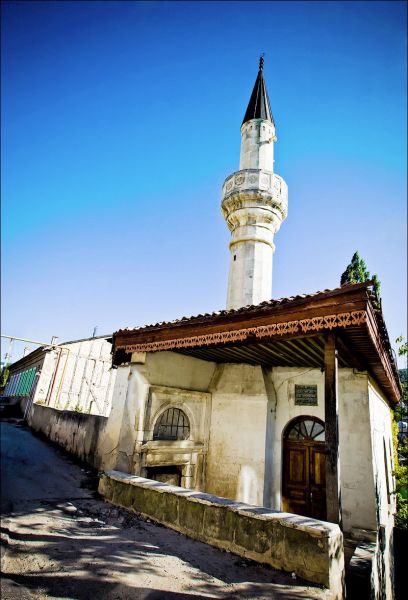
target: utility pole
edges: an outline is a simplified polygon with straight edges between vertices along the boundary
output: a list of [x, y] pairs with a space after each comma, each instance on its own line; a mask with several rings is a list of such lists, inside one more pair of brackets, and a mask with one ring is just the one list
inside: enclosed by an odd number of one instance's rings
[[12, 338], [10, 338], [9, 343], [8, 350], [5, 355], [4, 365], [6, 368], [8, 364], [10, 364], [12, 354], [12, 350], [14, 339]]

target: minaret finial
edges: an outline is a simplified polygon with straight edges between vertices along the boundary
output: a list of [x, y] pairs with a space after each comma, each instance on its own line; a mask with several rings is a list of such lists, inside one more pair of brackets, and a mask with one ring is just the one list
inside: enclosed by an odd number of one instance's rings
[[264, 52], [260, 55], [259, 62], [259, 69], [253, 90], [249, 102], [242, 124], [252, 119], [261, 119], [269, 121], [274, 125], [274, 122], [270, 105], [270, 103], [265, 83], [263, 70], [265, 53]]

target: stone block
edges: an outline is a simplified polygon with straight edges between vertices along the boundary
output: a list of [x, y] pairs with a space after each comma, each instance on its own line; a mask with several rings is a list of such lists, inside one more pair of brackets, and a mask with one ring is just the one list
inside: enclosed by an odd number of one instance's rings
[[207, 540], [217, 540], [221, 542], [221, 544], [226, 543], [232, 544], [233, 540], [234, 524], [234, 514], [225, 507], [219, 507], [211, 505], [204, 507], [203, 533]]
[[163, 493], [162, 496], [163, 505], [162, 516], [163, 518], [162, 522], [169, 524], [177, 525], [179, 521], [179, 497], [175, 495], [168, 493]]
[[111, 491], [111, 501], [115, 504], [127, 508], [131, 507], [132, 501], [132, 490], [131, 486], [119, 482]]
[[142, 513], [144, 514], [147, 508], [147, 504], [145, 498], [145, 492], [144, 488], [137, 487], [132, 485], [132, 490], [130, 508], [136, 512]]
[[265, 523], [265, 528], [270, 541], [270, 564], [276, 568], [282, 568], [283, 557], [285, 550], [284, 529], [277, 523], [273, 521]]
[[189, 463], [183, 467], [183, 475], [186, 477], [193, 477], [195, 473], [195, 469], [196, 465], [191, 463]]
[[110, 500], [111, 500], [111, 489], [114, 484], [113, 480], [108, 477], [104, 474], [101, 475], [98, 486], [98, 491], [105, 499]]
[[[141, 506], [138, 511], [161, 523], [173, 526], [177, 525], [178, 521], [178, 513], [179, 497], [170, 493], [162, 492], [154, 489], [143, 489], [143, 495], [140, 497], [139, 506]], [[160, 484], [159, 485], [164, 486], [167, 484]]]
[[235, 513], [234, 517], [234, 545], [241, 549], [245, 556], [253, 557], [257, 556], [258, 560], [263, 556], [270, 552], [271, 542], [268, 531], [263, 520], [254, 518], [251, 514]]
[[192, 501], [187, 497], [179, 496], [179, 521], [180, 529], [195, 537], [202, 539], [203, 535], [203, 529], [204, 511], [205, 507], [204, 504]]
[[327, 538], [320, 538], [316, 536], [312, 536], [307, 532], [296, 529], [286, 528], [284, 534], [284, 549], [282, 555], [282, 567], [288, 571], [294, 571], [302, 577], [309, 580], [312, 576], [314, 581], [329, 587], [328, 572], [327, 573], [328, 551]]

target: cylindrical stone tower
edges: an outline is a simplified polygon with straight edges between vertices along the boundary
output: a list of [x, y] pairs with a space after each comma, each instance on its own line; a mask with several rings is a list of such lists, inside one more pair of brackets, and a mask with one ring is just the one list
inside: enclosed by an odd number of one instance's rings
[[287, 215], [287, 186], [283, 179], [273, 172], [273, 150], [276, 139], [274, 122], [263, 74], [263, 58], [261, 58], [258, 75], [241, 128], [240, 170], [227, 177], [223, 185], [221, 206], [223, 215], [231, 232], [230, 253], [230, 264], [228, 286], [227, 308], [237, 308], [272, 299], [272, 258], [275, 247], [273, 241], [274, 235]]

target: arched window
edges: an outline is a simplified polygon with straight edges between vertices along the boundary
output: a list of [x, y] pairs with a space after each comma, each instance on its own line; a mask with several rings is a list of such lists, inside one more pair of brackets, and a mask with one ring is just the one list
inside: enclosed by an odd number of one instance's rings
[[185, 440], [189, 438], [190, 432], [190, 427], [188, 419], [184, 412], [177, 408], [170, 408], [160, 415], [160, 416], [156, 422], [153, 434], [153, 440]]
[[302, 417], [295, 419], [288, 425], [284, 435], [285, 439], [293, 441], [308, 441], [325, 442], [325, 428], [323, 423], [318, 418], [308, 416], [306, 417]]

